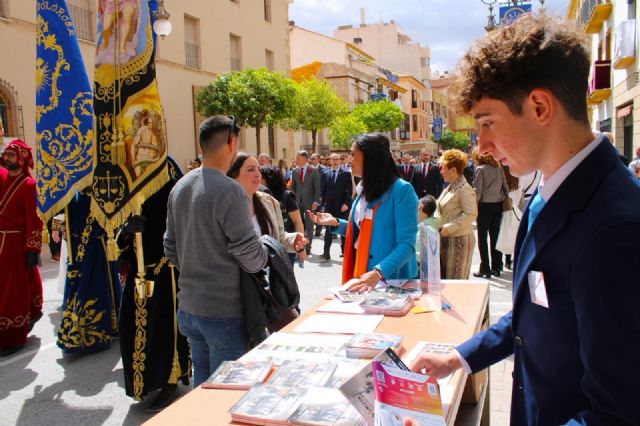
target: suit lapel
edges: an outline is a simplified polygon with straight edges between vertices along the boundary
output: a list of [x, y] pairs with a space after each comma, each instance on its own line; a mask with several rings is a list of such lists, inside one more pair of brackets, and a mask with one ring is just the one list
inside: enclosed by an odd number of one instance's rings
[[522, 241], [521, 248], [518, 253], [517, 260], [514, 283], [514, 306], [525, 285], [523, 285], [528, 271], [537, 256], [552, 239], [563, 229], [568, 215], [567, 200], [565, 197], [558, 197], [556, 193], [544, 207], [537, 217], [529, 233], [527, 233], [529, 205], [525, 210], [518, 232], [517, 241]]
[[[513, 301], [515, 306], [519, 296], [522, 292], [523, 283], [530, 268], [536, 257], [563, 228], [571, 212], [582, 210], [590, 200], [595, 190], [613, 167], [624, 167], [620, 161], [617, 152], [609, 142], [601, 140], [599, 144], [569, 175], [547, 202], [533, 224], [530, 230], [527, 234], [529, 208], [530, 200], [524, 212], [518, 231], [515, 251], [517, 258], [514, 280]], [[531, 199], [538, 193], [537, 188]]]

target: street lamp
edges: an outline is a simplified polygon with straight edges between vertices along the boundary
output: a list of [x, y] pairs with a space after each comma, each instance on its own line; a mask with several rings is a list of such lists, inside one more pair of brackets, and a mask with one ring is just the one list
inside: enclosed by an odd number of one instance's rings
[[169, 20], [170, 14], [166, 10], [164, 6], [164, 0], [158, 0], [158, 7], [154, 14], [155, 19], [153, 24], [153, 28], [155, 32], [163, 38], [171, 33], [172, 29], [172, 25]]
[[488, 22], [484, 29], [488, 32], [495, 30], [496, 26], [493, 13], [493, 5], [498, 1], [496, 0], [481, 0], [484, 4], [489, 6], [489, 9]]

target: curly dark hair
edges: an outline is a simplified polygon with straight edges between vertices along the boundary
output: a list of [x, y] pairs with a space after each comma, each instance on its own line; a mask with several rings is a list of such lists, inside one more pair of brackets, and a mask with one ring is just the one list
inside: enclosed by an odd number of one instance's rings
[[518, 115], [522, 114], [522, 101], [534, 89], [546, 89], [552, 92], [571, 119], [588, 125], [588, 120], [585, 96], [587, 92], [590, 58], [586, 38], [575, 24], [558, 17], [554, 17], [543, 13], [526, 14], [517, 19], [512, 25], [501, 26], [474, 43], [462, 59], [458, 71], [459, 77], [454, 86], [457, 109], [468, 113], [481, 98], [486, 97], [505, 102], [512, 113]]

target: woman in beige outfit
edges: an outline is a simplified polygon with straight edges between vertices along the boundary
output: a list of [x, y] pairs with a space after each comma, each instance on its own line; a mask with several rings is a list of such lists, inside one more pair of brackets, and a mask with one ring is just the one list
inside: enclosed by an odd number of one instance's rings
[[440, 196], [437, 202], [436, 216], [441, 224], [440, 230], [441, 240], [441, 275], [443, 279], [468, 279], [470, 272], [475, 241], [472, 225], [478, 214], [475, 191], [466, 181], [463, 172], [467, 164], [467, 155], [460, 150], [452, 149], [444, 152], [440, 160], [440, 169], [444, 180], [449, 184]]

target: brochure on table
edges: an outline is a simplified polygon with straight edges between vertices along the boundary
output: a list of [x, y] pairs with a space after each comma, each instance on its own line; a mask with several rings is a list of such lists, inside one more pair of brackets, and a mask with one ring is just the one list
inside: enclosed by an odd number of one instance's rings
[[407, 371], [373, 360], [372, 365], [375, 405], [375, 426], [401, 426], [405, 418], [410, 418], [421, 426], [445, 426], [444, 414], [437, 380], [433, 377]]

